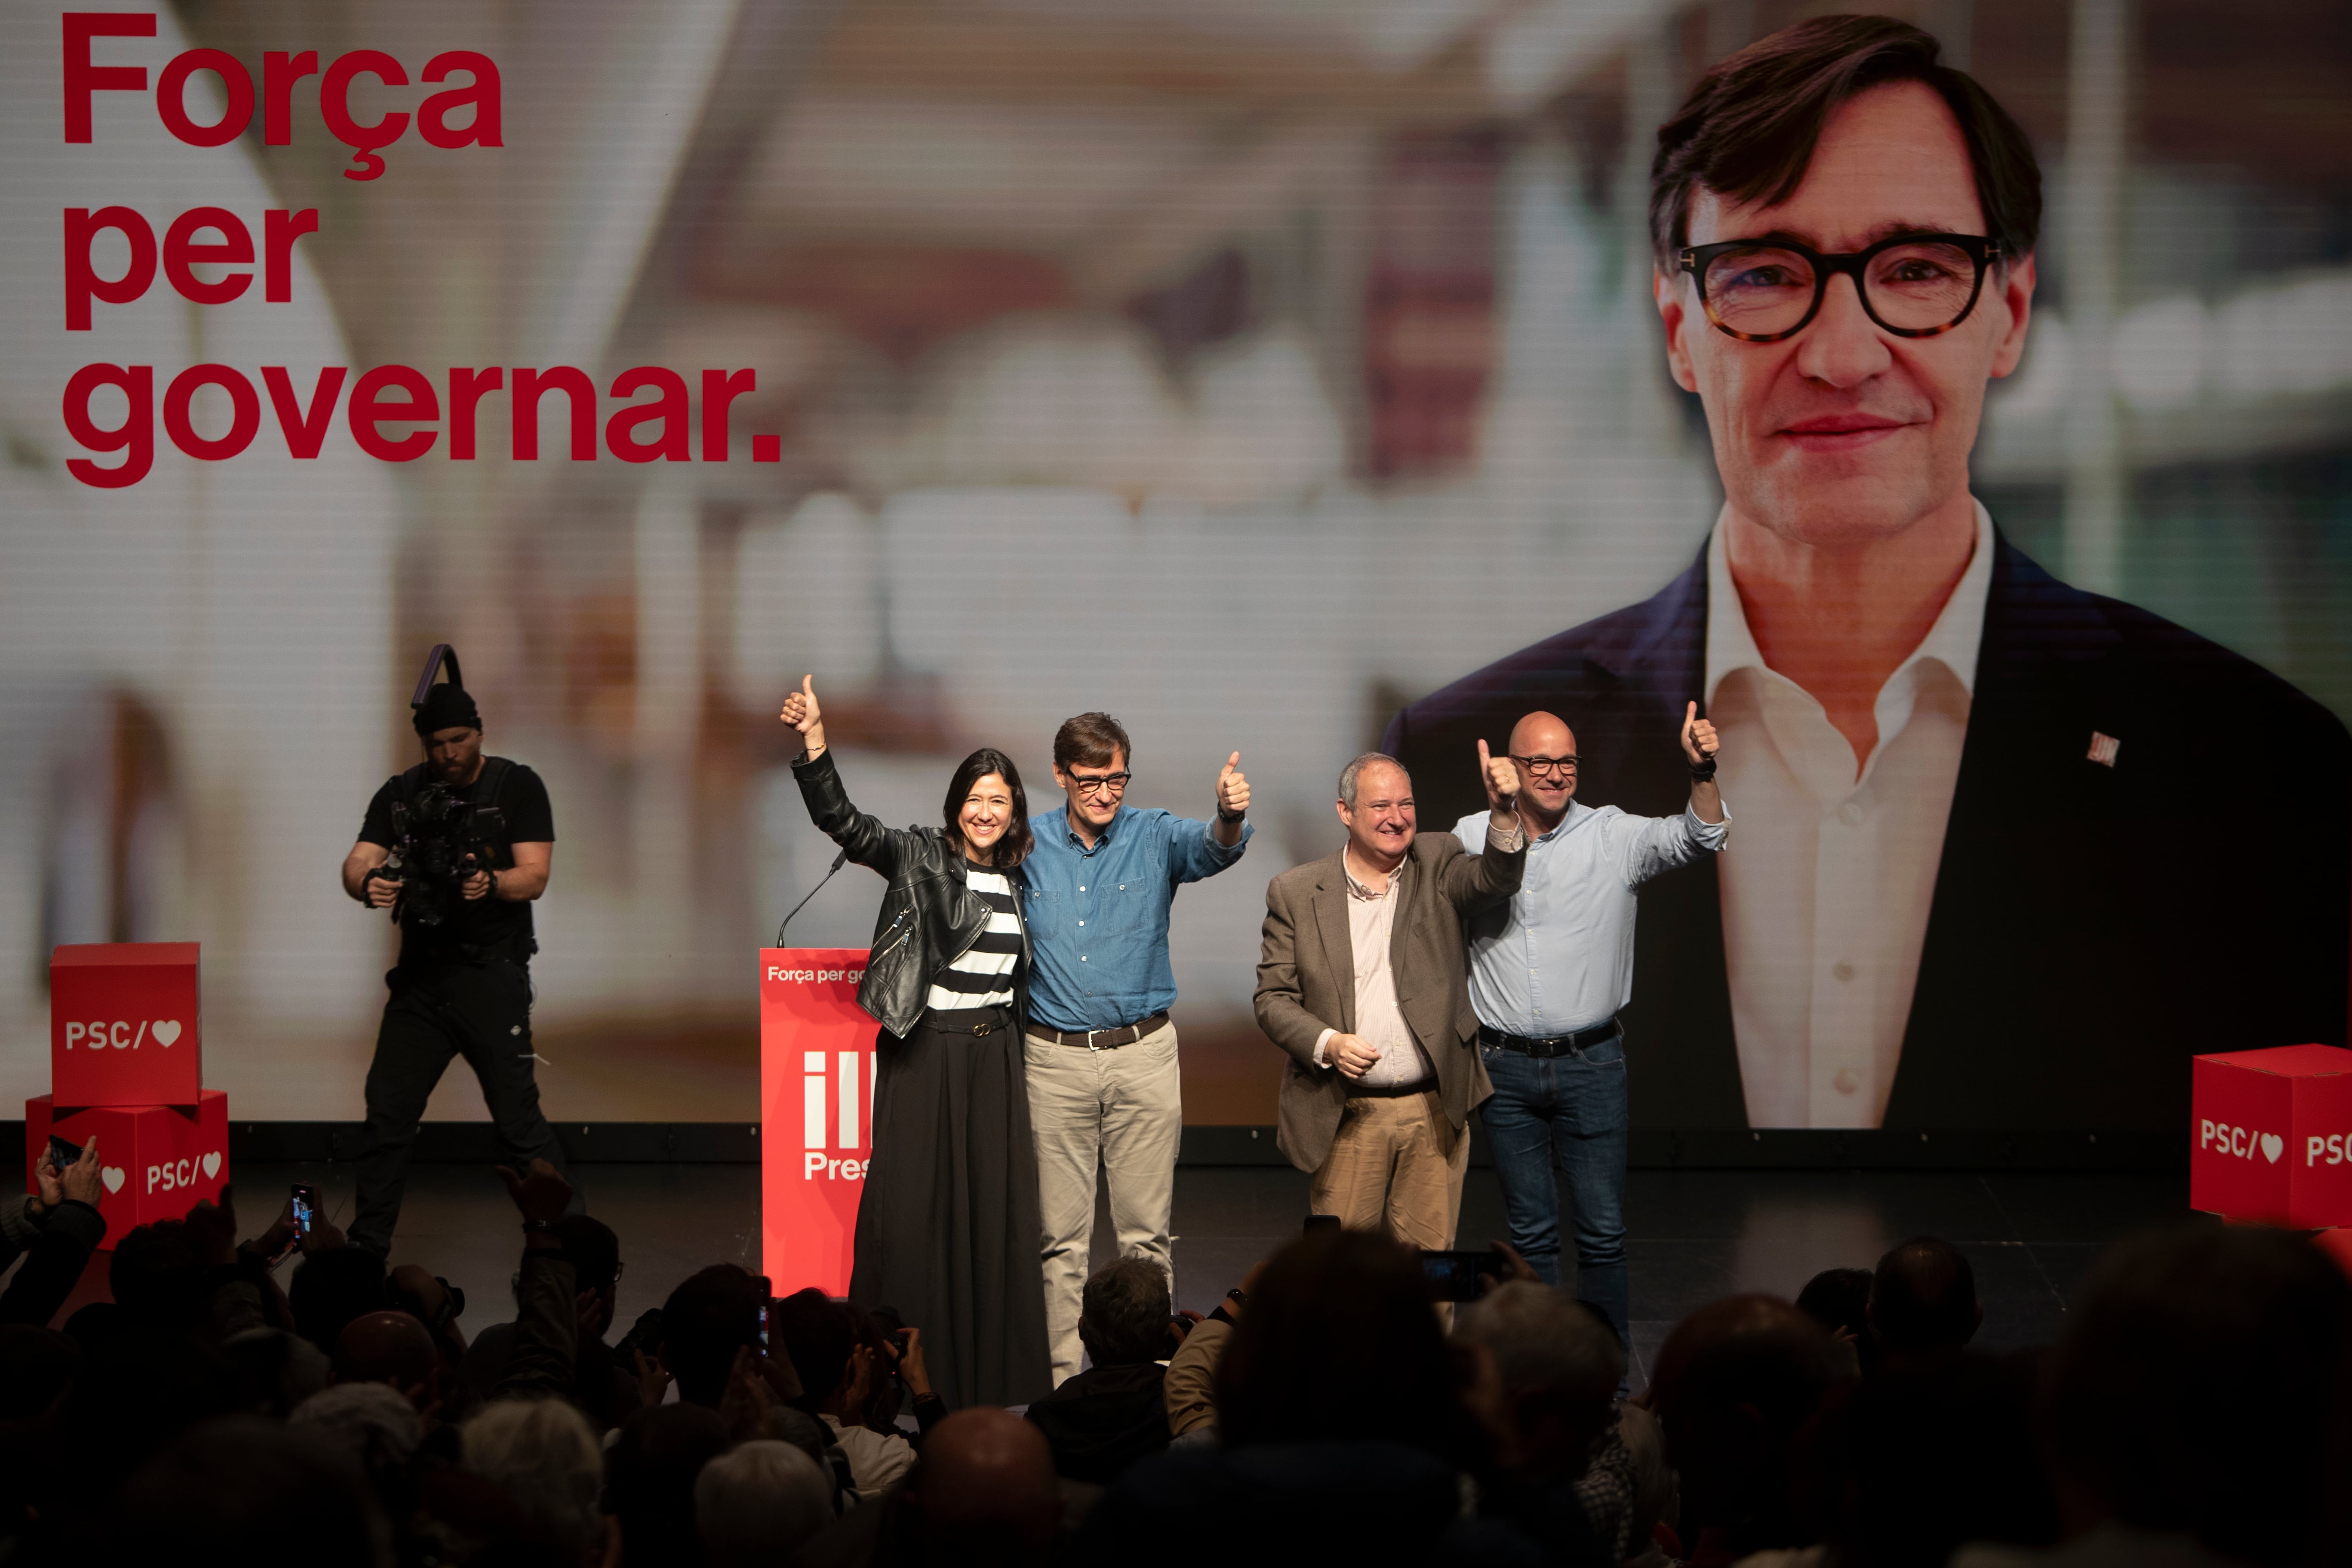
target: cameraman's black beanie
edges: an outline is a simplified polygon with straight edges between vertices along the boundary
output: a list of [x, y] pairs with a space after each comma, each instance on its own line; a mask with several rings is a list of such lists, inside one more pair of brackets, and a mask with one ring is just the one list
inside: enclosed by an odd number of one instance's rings
[[428, 740], [436, 731], [458, 727], [482, 729], [481, 720], [474, 700], [461, 688], [450, 682], [431, 687], [424, 704], [414, 710], [413, 724], [419, 738]]

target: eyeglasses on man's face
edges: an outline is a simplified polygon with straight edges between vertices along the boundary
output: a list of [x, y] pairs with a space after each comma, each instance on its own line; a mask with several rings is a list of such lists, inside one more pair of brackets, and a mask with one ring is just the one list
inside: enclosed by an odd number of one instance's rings
[[1081, 795], [1090, 796], [1114, 795], [1122, 795], [1133, 774], [1129, 771], [1100, 775], [1083, 775], [1071, 772], [1065, 773], [1071, 787]]
[[1580, 759], [1572, 755], [1560, 757], [1533, 756], [1521, 756], [1514, 754], [1511, 760], [1532, 775], [1538, 777], [1568, 778], [1578, 773]]
[[1876, 325], [1897, 336], [1917, 339], [1939, 335], [1967, 320], [1980, 296], [1986, 271], [2002, 254], [2000, 242], [1979, 236], [1930, 233], [1894, 236], [1854, 253], [1826, 254], [1783, 238], [1739, 239], [1686, 247], [1678, 253], [1678, 268], [1694, 276], [1707, 319], [1720, 331], [1744, 342], [1767, 343], [1783, 341], [1801, 331], [1820, 311], [1830, 278], [1842, 273], [1853, 278], [1864, 311]]

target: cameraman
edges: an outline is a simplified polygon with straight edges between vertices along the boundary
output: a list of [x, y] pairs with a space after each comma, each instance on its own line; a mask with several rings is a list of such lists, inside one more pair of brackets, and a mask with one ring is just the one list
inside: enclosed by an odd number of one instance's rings
[[[358, 1162], [356, 1217], [348, 1229], [349, 1243], [383, 1257], [390, 1250], [413, 1146], [429, 1096], [452, 1058], [462, 1053], [477, 1077], [499, 1140], [501, 1163], [520, 1170], [540, 1158], [562, 1172], [563, 1154], [540, 1107], [530, 1021], [530, 958], [536, 951], [530, 905], [547, 887], [554, 836], [550, 800], [541, 779], [528, 766], [483, 754], [480, 716], [471, 697], [453, 682], [435, 685], [413, 719], [428, 760], [387, 782], [375, 795], [341, 876], [347, 895], [373, 909], [399, 909], [401, 948], [365, 1088], [366, 1125]], [[475, 810], [495, 809], [502, 820], [480, 845], [479, 866], [447, 887], [404, 883], [419, 868], [386, 866], [402, 839], [394, 807], [415, 820], [415, 804], [436, 785]]]

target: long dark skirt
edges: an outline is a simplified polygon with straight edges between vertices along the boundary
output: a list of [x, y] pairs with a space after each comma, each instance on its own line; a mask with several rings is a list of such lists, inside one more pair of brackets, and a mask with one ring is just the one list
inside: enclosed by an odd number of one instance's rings
[[919, 1328], [930, 1382], [950, 1408], [1026, 1404], [1051, 1388], [1044, 1310], [1038, 1182], [1020, 1033], [1005, 1008], [987, 1034], [971, 1033], [984, 1013], [925, 1014], [903, 1040], [884, 1031], [877, 1038], [871, 1158], [856, 1221], [851, 1299], [866, 1306], [893, 1306], [906, 1323]]

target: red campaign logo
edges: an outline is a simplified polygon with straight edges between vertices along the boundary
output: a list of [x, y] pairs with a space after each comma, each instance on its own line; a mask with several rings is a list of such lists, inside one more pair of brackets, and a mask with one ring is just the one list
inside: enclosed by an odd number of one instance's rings
[[2284, 1151], [2284, 1140], [2275, 1132], [2259, 1132], [2251, 1128], [2238, 1127], [2205, 1119], [2200, 1121], [2200, 1150], [2252, 1161], [2258, 1152], [2271, 1163], [2276, 1164]]
[[177, 1019], [149, 1020], [142, 1019], [126, 1021], [66, 1022], [64, 1049], [72, 1050], [78, 1044], [87, 1050], [137, 1049], [149, 1037], [166, 1049], [176, 1043], [184, 1030]]

